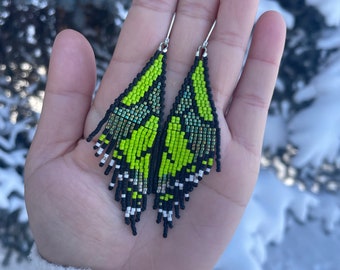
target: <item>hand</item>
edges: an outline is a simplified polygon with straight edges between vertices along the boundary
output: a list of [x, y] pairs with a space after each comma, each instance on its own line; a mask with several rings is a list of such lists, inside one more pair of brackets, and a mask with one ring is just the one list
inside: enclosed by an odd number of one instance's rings
[[[257, 178], [266, 117], [277, 74], [285, 37], [285, 26], [281, 16], [274, 12], [268, 12], [260, 18], [254, 29], [250, 50], [240, 77], [242, 65], [257, 8], [257, 0], [182, 0], [178, 1], [172, 0], [135, 0], [123, 27], [117, 46], [93, 104], [91, 100], [96, 75], [94, 54], [89, 44], [79, 33], [69, 30], [64, 31], [57, 36], [52, 52], [43, 110], [37, 131], [28, 156], [25, 172], [26, 200], [31, 228], [40, 254], [48, 261], [62, 265], [100, 269], [212, 269], [231, 238], [246, 206]], [[138, 235], [133, 237], [129, 226], [124, 224], [120, 204], [114, 201], [114, 194], [107, 189], [110, 179], [105, 177], [92, 148], [92, 144], [86, 142], [84, 138], [94, 129], [116, 97], [125, 89], [156, 49], [165, 36], [177, 3], [177, 15], [170, 42], [167, 65], [166, 111], [168, 111], [192, 63], [197, 46], [201, 44], [217, 15], [217, 25], [208, 43], [210, 78], [221, 129], [221, 173], [213, 172], [206, 176], [192, 195], [179, 220], [174, 219], [174, 226], [166, 240], [162, 236], [162, 226], [155, 223], [157, 212], [151, 208], [151, 200], [137, 225]]]

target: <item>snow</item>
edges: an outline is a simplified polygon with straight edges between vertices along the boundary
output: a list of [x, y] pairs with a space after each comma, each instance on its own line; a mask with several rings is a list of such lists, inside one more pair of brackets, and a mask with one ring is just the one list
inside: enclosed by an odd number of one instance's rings
[[268, 116], [266, 128], [265, 132], [263, 148], [268, 150], [272, 153], [273, 153], [277, 152], [280, 148], [284, 148], [287, 144], [288, 137], [286, 123], [284, 118], [279, 114], [274, 114]]
[[296, 188], [285, 186], [277, 177], [273, 170], [262, 170], [259, 175], [259, 179], [252, 197], [234, 237], [225, 252], [216, 266], [215, 270], [230, 270], [235, 269], [240, 270], [259, 269], [263, 269], [262, 266], [268, 259], [267, 249], [268, 245], [274, 243], [278, 244], [282, 242], [285, 236], [287, 213], [291, 212], [299, 222], [305, 222], [311, 207], [317, 206], [319, 202], [315, 196], [300, 191]]
[[340, 2], [336, 0], [306, 0], [306, 4], [316, 7], [324, 16], [328, 25], [331, 26], [339, 26], [340, 24]]
[[313, 106], [309, 106], [295, 115], [290, 122], [288, 127], [291, 134], [291, 140], [294, 144], [299, 146], [299, 152], [294, 159], [294, 166], [301, 167], [309, 163], [315, 166], [320, 166], [325, 160], [329, 162], [334, 162], [337, 156], [340, 145], [340, 114], [338, 113], [340, 96], [340, 53], [336, 53], [329, 62], [325, 64], [325, 68], [312, 80], [310, 84], [296, 94], [295, 99], [300, 102], [309, 99], [315, 99]]
[[[266, 161], [268, 166], [276, 164], [276, 170], [262, 168], [254, 193], [241, 222], [231, 242], [217, 264], [214, 270], [227, 270], [231, 269], [244, 270], [336, 270], [340, 269], [340, 259], [338, 255], [340, 247], [340, 199], [338, 193], [327, 193], [313, 194], [307, 191], [301, 191], [297, 185], [289, 186], [283, 185], [278, 176], [283, 180], [287, 175], [288, 165], [312, 175], [326, 161], [330, 164], [339, 162], [340, 144], [340, 52], [340, 2], [336, 0], [332, 1], [305, 0], [307, 4], [315, 7], [324, 15], [327, 25], [333, 27], [324, 30], [320, 38], [317, 42], [317, 49], [324, 51], [335, 50], [327, 61], [323, 63], [318, 74], [306, 85], [302, 82], [297, 83], [298, 88], [293, 98], [295, 104], [311, 103], [307, 106], [303, 106], [297, 111], [293, 111], [290, 102], [282, 100], [280, 104], [273, 103], [272, 111], [268, 118], [264, 140], [264, 151], [271, 153], [277, 153], [292, 143], [297, 149], [292, 159], [285, 162], [279, 161], [275, 158], [270, 162]], [[284, 11], [276, 1], [266, 1], [260, 1], [260, 14], [266, 10], [274, 9], [283, 12], [288, 28], [294, 28], [294, 19], [289, 12]], [[276, 90], [283, 94], [286, 89], [279, 78]], [[296, 45], [292, 36], [290, 46]], [[302, 40], [298, 36], [295, 42]]]
[[[23, 199], [24, 195], [24, 191], [22, 175], [21, 175], [14, 169], [18, 167], [23, 167], [26, 159], [27, 149], [18, 147], [17, 144], [17, 138], [19, 134], [28, 131], [27, 126], [30, 119], [25, 119], [12, 123], [10, 120], [10, 108], [18, 102], [16, 98], [11, 99], [7, 98], [1, 91], [0, 96], [0, 104], [4, 104], [0, 111], [0, 160], [4, 165], [4, 167], [0, 167], [0, 209], [7, 209], [12, 212], [21, 208], [20, 220], [23, 222], [27, 222], [28, 220]], [[11, 195], [15, 193], [15, 197]]]
[[[339, 244], [340, 232], [339, 230], [331, 234], [327, 234], [323, 231], [319, 220], [312, 220], [304, 224], [295, 224], [286, 231], [284, 240], [278, 245], [271, 245], [268, 255], [271, 259], [263, 265], [263, 269], [270, 270], [339, 270]], [[309, 237], [302, 238], [303, 235], [308, 235]]]
[[323, 50], [336, 49], [340, 47], [340, 27], [336, 28], [327, 30], [323, 32], [323, 36], [321, 38], [318, 42], [318, 48]]
[[278, 2], [271, 0], [263, 0], [259, 2], [259, 6], [257, 14], [257, 18], [262, 14], [267, 11], [272, 10], [279, 12], [284, 18], [287, 26], [289, 28], [293, 28], [295, 23], [295, 19], [293, 15], [286, 10], [282, 8], [280, 4]]

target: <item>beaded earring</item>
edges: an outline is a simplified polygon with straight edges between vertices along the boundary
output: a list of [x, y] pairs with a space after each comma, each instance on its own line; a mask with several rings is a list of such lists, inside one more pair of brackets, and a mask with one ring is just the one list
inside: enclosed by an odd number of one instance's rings
[[113, 168], [112, 179], [108, 189], [112, 190], [115, 186], [117, 179], [118, 181], [115, 193], [115, 200], [120, 201], [122, 209], [125, 213], [125, 223], [131, 226], [133, 235], [137, 234], [135, 222], [140, 220], [141, 212], [146, 209], [147, 199], [147, 194], [151, 192], [152, 184], [150, 183], [152, 167], [151, 159], [153, 147], [160, 132], [160, 125], [163, 115], [164, 92], [166, 75], [166, 55], [168, 48], [170, 34], [175, 18], [174, 14], [165, 40], [160, 44], [158, 49], [142, 70], [128, 87], [114, 102], [106, 112], [105, 116], [99, 123], [95, 130], [88, 136], [87, 141], [90, 142], [100, 131], [105, 123], [104, 129], [93, 147], [96, 151], [95, 156], [101, 156], [99, 167], [107, 166], [104, 173], [107, 176]]
[[154, 191], [156, 194], [154, 202], [154, 209], [158, 209], [157, 224], [163, 220], [163, 237], [166, 238], [168, 233], [168, 229], [173, 227], [172, 219], [173, 211], [174, 210], [176, 218], [180, 218], [179, 209], [185, 209], [184, 201], [189, 201], [189, 193], [197, 186], [203, 175], [209, 173], [216, 158], [216, 170], [220, 172], [220, 132], [216, 110], [213, 100], [209, 81], [208, 70], [208, 53], [207, 48], [208, 44], [208, 40], [215, 26], [215, 21], [206, 39], [197, 51], [194, 63], [185, 79], [165, 124], [161, 138], [161, 143], [158, 174], [155, 182]]

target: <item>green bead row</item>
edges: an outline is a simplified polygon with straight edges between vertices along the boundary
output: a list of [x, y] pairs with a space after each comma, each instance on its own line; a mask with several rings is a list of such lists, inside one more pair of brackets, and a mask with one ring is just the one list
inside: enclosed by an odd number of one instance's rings
[[200, 116], [205, 120], [208, 121], [213, 121], [214, 119], [211, 106], [209, 99], [209, 96], [208, 96], [204, 69], [202, 60], [199, 60], [198, 64], [192, 76], [194, 90], [195, 92], [195, 98]]
[[154, 60], [154, 62], [146, 72], [141, 77], [136, 84], [127, 95], [123, 98], [122, 103], [128, 106], [130, 106], [136, 104], [140, 101], [140, 99], [144, 97], [145, 93], [146, 93], [161, 74], [163, 70], [163, 54], [159, 54], [157, 59]]

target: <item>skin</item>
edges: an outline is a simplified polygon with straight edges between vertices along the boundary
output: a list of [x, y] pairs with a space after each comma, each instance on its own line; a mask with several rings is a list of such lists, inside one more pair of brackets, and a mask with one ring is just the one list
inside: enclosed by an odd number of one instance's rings
[[[80, 34], [71, 30], [65, 30], [56, 37], [51, 57], [43, 109], [37, 131], [28, 156], [25, 171], [26, 202], [31, 228], [40, 254], [45, 259], [59, 265], [100, 269], [212, 269], [233, 235], [251, 195], [258, 175], [263, 136], [267, 114], [277, 75], [285, 38], [285, 25], [281, 16], [275, 12], [267, 12], [260, 18], [253, 29], [258, 2], [254, 0], [135, 0], [122, 29], [118, 43], [95, 100], [91, 103], [96, 75], [94, 54], [87, 40]], [[221, 174], [214, 171], [204, 179], [191, 195], [191, 200], [186, 205], [186, 210], [182, 211], [180, 220], [174, 220], [174, 228], [169, 231], [168, 239], [162, 239], [162, 225], [155, 224], [156, 212], [151, 206], [151, 199], [137, 226], [138, 236], [132, 236], [129, 226], [124, 224], [120, 204], [114, 201], [112, 193], [106, 188], [111, 178], [104, 176], [92, 149], [92, 143], [87, 143], [84, 138], [94, 129], [111, 103], [128, 85], [149, 59], [165, 36], [175, 9], [177, 13], [169, 47], [167, 67], [166, 108], [167, 113], [192, 63], [197, 48], [205, 38], [215, 18], [217, 23], [208, 45], [210, 78], [221, 129]], [[246, 49], [252, 29], [253, 35], [249, 53], [242, 70]]]

